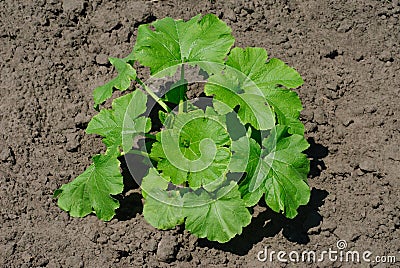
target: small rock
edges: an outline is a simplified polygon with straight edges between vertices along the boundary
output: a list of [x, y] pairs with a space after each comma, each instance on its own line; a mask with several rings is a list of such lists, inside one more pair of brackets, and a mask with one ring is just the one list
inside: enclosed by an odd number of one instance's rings
[[236, 14], [235, 13], [233, 9], [227, 9], [224, 13], [224, 17], [234, 22], [238, 21], [237, 20]]
[[81, 13], [84, 9], [84, 2], [86, 1], [78, 0], [64, 0], [62, 5], [63, 9], [64, 12], [69, 13], [67, 12]]
[[60, 268], [62, 267], [60, 263], [56, 260], [50, 260], [46, 267], [49, 268]]
[[70, 256], [65, 259], [65, 266], [68, 267], [83, 267], [83, 265], [82, 258], [78, 256]]
[[375, 113], [377, 110], [378, 109], [377, 106], [373, 105], [372, 105], [368, 107], [364, 110], [368, 113]]
[[326, 124], [327, 122], [327, 118], [324, 112], [321, 108], [317, 108], [314, 112], [314, 121], [318, 123], [319, 124]]
[[0, 161], [12, 163], [10, 164], [14, 165], [16, 164], [16, 160], [14, 152], [11, 147], [3, 147], [5, 148], [0, 148]]
[[374, 209], [378, 208], [381, 204], [381, 200], [379, 196], [372, 196], [370, 199], [370, 203], [373, 209]]
[[362, 51], [356, 51], [354, 54], [354, 60], [356, 60], [358, 62], [364, 59], [364, 55], [363, 55]]
[[343, 126], [347, 127], [353, 123], [354, 123], [354, 120], [349, 118], [345, 118], [341, 120], [343, 125]]
[[332, 232], [336, 230], [337, 226], [336, 223], [332, 222], [323, 222], [322, 227], [321, 225], [321, 230], [324, 231]]
[[97, 64], [102, 65], [108, 65], [109, 63], [108, 57], [107, 55], [102, 53], [103, 54], [98, 54], [95, 59]]
[[145, 251], [150, 252], [154, 252], [157, 248], [157, 242], [153, 239], [151, 239], [146, 242], [147, 243], [142, 243], [142, 249]]
[[393, 220], [395, 228], [399, 228], [400, 226], [400, 217], [395, 217]]
[[83, 113], [79, 113], [75, 118], [75, 125], [77, 128], [84, 129], [86, 128], [89, 121], [89, 120]]
[[67, 138], [66, 149], [67, 151], [72, 152], [76, 151], [77, 149], [80, 145], [80, 141], [81, 137], [76, 133], [70, 133], [65, 137]]
[[172, 236], [164, 236], [159, 243], [157, 248], [157, 252], [156, 254], [159, 261], [166, 262], [168, 263], [173, 261], [176, 259], [176, 255], [178, 247], [178, 242], [176, 237]]
[[335, 83], [327, 83], [326, 86], [328, 90], [337, 91], [339, 88], [339, 86]]
[[358, 169], [357, 170], [356, 168], [355, 173], [357, 176], [361, 176], [365, 174], [364, 173], [362, 170]]
[[9, 147], [2, 147], [4, 148], [0, 148], [0, 160], [6, 162], [4, 161], [8, 161], [11, 157], [12, 159], [13, 152], [12, 154], [12, 149]]
[[97, 243], [104, 244], [106, 244], [108, 241], [108, 237], [103, 235], [102, 235], [97, 239]]
[[308, 234], [313, 235], [322, 233], [321, 232], [321, 227], [319, 226], [315, 226], [317, 227], [313, 227], [308, 230]]
[[312, 110], [308, 109], [304, 109], [301, 113], [301, 117], [305, 120], [309, 122], [313, 120], [314, 116], [314, 114]]
[[118, 242], [120, 240], [120, 236], [118, 234], [114, 233], [114, 234], [110, 236], [110, 239], [114, 242]]
[[346, 19], [342, 21], [337, 29], [338, 32], [343, 33], [347, 32], [348, 31], [352, 28], [352, 22]]
[[374, 160], [371, 158], [364, 160], [359, 164], [359, 167], [362, 171], [367, 172], [372, 172], [376, 171], [376, 166]]
[[379, 56], [379, 60], [384, 61], [382, 62], [392, 61], [393, 59], [390, 51], [385, 50], [385, 51], [382, 52]]

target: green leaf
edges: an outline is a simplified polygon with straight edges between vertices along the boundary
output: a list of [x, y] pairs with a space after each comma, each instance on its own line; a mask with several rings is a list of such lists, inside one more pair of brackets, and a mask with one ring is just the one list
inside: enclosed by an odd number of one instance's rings
[[279, 125], [285, 125], [289, 127], [289, 133], [301, 135], [304, 135], [304, 125], [299, 119], [300, 112], [303, 108], [300, 100], [296, 92], [287, 89], [275, 87], [261, 87], [265, 97], [270, 105], [274, 108], [274, 112], [276, 113]]
[[[273, 114], [270, 108], [263, 97], [259, 95], [248, 93], [239, 93], [232, 90], [232, 88], [221, 86], [220, 82], [216, 80], [217, 76], [212, 76], [209, 80], [204, 89], [207, 96], [214, 96], [213, 103], [217, 112], [221, 114], [226, 114], [232, 111], [236, 106], [240, 106], [238, 112], [238, 116], [242, 123], [245, 124], [250, 123], [254, 128], [264, 130], [271, 129], [275, 124]], [[226, 74], [217, 78], [225, 81]], [[222, 102], [225, 105], [221, 105]]]
[[156, 191], [160, 189], [162, 190], [166, 190], [168, 186], [170, 180], [169, 178], [165, 176], [161, 176], [155, 168], [150, 168], [147, 174], [143, 179], [140, 186], [142, 191], [143, 198], [147, 198], [147, 193], [152, 191]]
[[58, 206], [62, 209], [68, 212], [74, 217], [83, 217], [93, 212], [102, 220], [107, 221], [111, 220], [115, 214], [115, 209], [119, 208], [119, 202], [110, 195], [120, 194], [123, 190], [123, 179], [120, 173], [119, 162], [117, 158], [119, 154], [116, 149], [110, 149], [103, 155], [97, 155], [93, 157], [93, 164], [83, 173], [70, 183], [62, 185], [61, 188], [56, 191], [54, 196], [58, 198]]
[[109, 58], [110, 63], [115, 67], [118, 72], [118, 76], [113, 79], [104, 85], [98, 87], [94, 90], [93, 94], [95, 105], [96, 107], [112, 96], [113, 88], [116, 88], [123, 91], [129, 88], [131, 81], [136, 79], [136, 72], [132, 65], [126, 62], [131, 58], [122, 59], [116, 58]]
[[[299, 118], [300, 112], [302, 109], [302, 104], [296, 92], [289, 90], [289, 88], [293, 88], [303, 85], [303, 80], [299, 74], [280, 60], [274, 58], [267, 61], [267, 52], [262, 48], [233, 48], [226, 62], [226, 67], [223, 73], [220, 73], [210, 77], [208, 83], [214, 85], [206, 85], [205, 92], [208, 95], [214, 95], [219, 101], [226, 102], [232, 109], [235, 104], [244, 106], [244, 104], [234, 99], [234, 94], [239, 94], [238, 96], [245, 94], [253, 94], [262, 96], [265, 100], [273, 109], [277, 116], [278, 122], [280, 124], [289, 126], [289, 133], [304, 135], [304, 127]], [[269, 125], [263, 126], [264, 122], [260, 123], [261, 126], [255, 125], [255, 119], [267, 121], [265, 114], [270, 114], [260, 104], [259, 100], [256, 111], [263, 109], [261, 113], [252, 120], [241, 118], [243, 123], [250, 123], [257, 129], [267, 129]], [[230, 93], [225, 92], [229, 89]]]
[[127, 152], [132, 148], [133, 142], [133, 138], [138, 135], [149, 131], [151, 127], [150, 120], [140, 115], [146, 111], [147, 95], [139, 90], [137, 90], [132, 93], [123, 96], [114, 100], [112, 106], [112, 110], [108, 110], [104, 109], [100, 111], [100, 113], [93, 117], [89, 123], [86, 132], [89, 134], [97, 134], [104, 137], [103, 142], [109, 147], [117, 146], [122, 148], [123, 152]]
[[226, 125], [222, 123], [219, 115], [212, 115], [209, 110], [206, 115], [202, 110], [197, 110], [190, 112], [177, 115], [174, 119], [173, 128], [164, 130], [158, 135], [158, 141], [153, 146], [150, 157], [158, 159], [157, 169], [170, 178], [173, 183], [178, 185], [188, 181], [190, 187], [196, 189], [202, 186], [209, 190], [214, 189], [224, 180], [227, 172], [227, 168], [231, 155], [229, 149], [223, 146], [230, 144], [230, 138], [227, 132]]
[[281, 85], [287, 88], [295, 88], [300, 86], [303, 84], [303, 80], [296, 70], [288, 66], [282, 61], [275, 58], [271, 58], [265, 66], [265, 70], [260, 78], [260, 82], [256, 80], [257, 84], [261, 87]]
[[211, 194], [203, 190], [199, 190], [199, 195], [195, 192], [189, 192], [183, 196], [184, 204], [184, 213], [186, 217], [185, 227], [188, 231], [201, 238], [205, 237], [209, 240], [224, 243], [228, 241], [236, 235], [242, 233], [242, 228], [248, 225], [251, 220], [251, 216], [240, 196], [237, 184], [231, 181], [231, 184], [220, 189], [215, 194]]
[[231, 34], [231, 29], [222, 21], [212, 14], [208, 14], [203, 17], [199, 15], [186, 22], [179, 20], [174, 20], [168, 17], [161, 20], [154, 21], [151, 25], [155, 28], [152, 30], [148, 24], [139, 26], [137, 39], [134, 50], [135, 57], [141, 64], [150, 68], [153, 75], [169, 68], [171, 69], [166, 72], [170, 75], [174, 74], [179, 64], [186, 63], [192, 63], [197, 64], [204, 69], [209, 65], [205, 62], [222, 63], [234, 42], [234, 39]]
[[[276, 212], [283, 211], [286, 217], [291, 218], [296, 217], [298, 206], [308, 204], [310, 196], [310, 190], [307, 184], [307, 175], [309, 171], [309, 161], [303, 151], [307, 149], [309, 145], [302, 135], [290, 134], [287, 127], [278, 125], [263, 142], [263, 149], [251, 138], [243, 137], [232, 143], [232, 148], [233, 152], [230, 170], [234, 172], [240, 172], [244, 170], [247, 172], [245, 179], [241, 181], [239, 189], [247, 206], [252, 206], [258, 203], [264, 192], [267, 205]], [[249, 159], [245, 163], [241, 163], [240, 159]]]
[[263, 146], [265, 147], [263, 161], [260, 169], [260, 173], [267, 174], [264, 185], [265, 191], [265, 199], [268, 206], [276, 212], [283, 211], [286, 217], [293, 218], [297, 215], [297, 210], [299, 206], [308, 204], [310, 196], [310, 189], [306, 182], [309, 169], [309, 161], [303, 151], [307, 149], [309, 145], [303, 136], [295, 134], [289, 135], [287, 127], [278, 125], [276, 129], [268, 138], [263, 141]]
[[150, 172], [143, 179], [141, 186], [143, 195], [145, 199], [143, 210], [144, 218], [153, 226], [159, 229], [170, 229], [179, 224], [182, 224], [184, 220], [183, 213], [183, 200], [179, 191], [174, 190], [166, 191], [169, 182], [153, 168], [148, 171]]
[[[233, 152], [232, 157], [229, 168], [230, 172], [246, 172], [245, 179], [240, 182], [239, 186], [239, 190], [241, 194], [246, 206], [249, 207], [256, 205], [259, 201], [264, 193], [264, 189], [260, 185], [264, 179], [263, 174], [259, 173], [259, 167], [261, 159], [261, 147], [254, 139], [244, 136], [237, 140], [232, 142], [232, 146], [231, 148]], [[255, 183], [258, 182], [258, 185]]]

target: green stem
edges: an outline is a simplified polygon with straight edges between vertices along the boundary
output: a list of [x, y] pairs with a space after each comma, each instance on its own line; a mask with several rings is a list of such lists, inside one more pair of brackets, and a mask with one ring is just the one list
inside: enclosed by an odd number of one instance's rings
[[186, 102], [185, 101], [185, 96], [186, 88], [185, 77], [184, 64], [182, 64], [181, 67], [181, 75], [179, 84], [180, 90], [180, 99], [178, 109], [178, 114], [181, 114], [182, 112], [186, 112], [187, 108], [188, 107], [184, 107]]
[[146, 152], [140, 150], [132, 149], [126, 154], [131, 154], [138, 155], [148, 158], [150, 158], [149, 154]]
[[137, 77], [136, 77], [135, 81], [136, 80], [144, 89], [163, 109], [168, 113], [171, 111], [168, 106], [167, 106], [165, 102], [164, 102], [149, 88], [144, 84], [142, 80]]

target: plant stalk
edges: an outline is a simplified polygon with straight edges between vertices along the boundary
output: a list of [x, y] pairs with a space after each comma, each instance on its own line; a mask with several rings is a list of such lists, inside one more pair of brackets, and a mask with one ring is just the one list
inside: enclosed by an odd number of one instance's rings
[[180, 99], [178, 109], [178, 114], [180, 114], [187, 111], [187, 107], [184, 107], [187, 105], [185, 101], [185, 96], [186, 90], [185, 90], [187, 85], [185, 81], [185, 77], [184, 64], [182, 64], [181, 67], [181, 75], [179, 83], [180, 91]]
[[144, 84], [142, 80], [137, 77], [135, 78], [136, 82], [138, 82], [144, 89], [159, 105], [168, 113], [171, 111], [168, 106], [167, 106], [165, 102], [164, 102], [149, 88]]

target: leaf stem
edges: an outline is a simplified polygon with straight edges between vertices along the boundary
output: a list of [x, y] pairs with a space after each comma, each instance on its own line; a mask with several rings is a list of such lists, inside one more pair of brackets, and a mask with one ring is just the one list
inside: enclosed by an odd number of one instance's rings
[[183, 106], [185, 106], [185, 94], [186, 90], [185, 75], [184, 64], [182, 64], [181, 67], [181, 75], [179, 83], [180, 91], [180, 99], [178, 109], [178, 114], [181, 114], [182, 112], [186, 112], [187, 108]]
[[149, 88], [145, 85], [145, 84], [140, 78], [136, 77], [136, 82], [138, 82], [151, 97], [167, 112], [169, 113], [171, 111], [168, 106], [167, 106], [165, 102], [164, 102]]
[[142, 156], [148, 158], [150, 158], [149, 154], [146, 152], [140, 150], [132, 149], [128, 152], [128, 154], [132, 154]]

